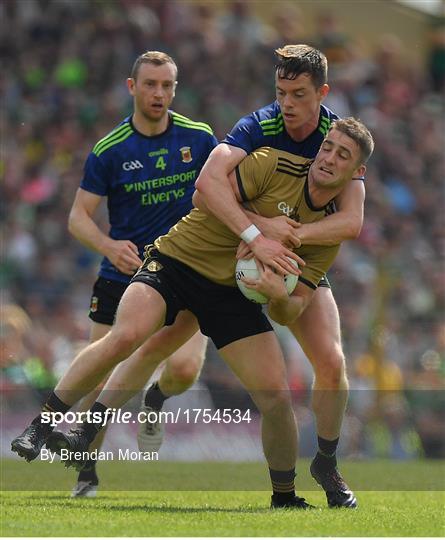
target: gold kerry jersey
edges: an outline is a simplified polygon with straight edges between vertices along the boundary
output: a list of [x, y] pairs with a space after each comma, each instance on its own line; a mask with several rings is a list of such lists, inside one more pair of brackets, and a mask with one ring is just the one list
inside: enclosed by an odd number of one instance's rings
[[[236, 169], [238, 188], [246, 208], [263, 216], [270, 217], [286, 215], [302, 223], [310, 223], [321, 219], [334, 211], [333, 202], [322, 208], [315, 208], [311, 202], [308, 189], [308, 172], [312, 161], [281, 150], [264, 147], [247, 156]], [[182, 262], [210, 280], [223, 285], [236, 286], [235, 276], [236, 254], [240, 238], [214, 216], [206, 214], [195, 208], [170, 229], [168, 233], [155, 241], [155, 245], [160, 252]], [[318, 246], [304, 245], [294, 251], [307, 263], [302, 269], [300, 280], [314, 289], [332, 264], [340, 246]]]

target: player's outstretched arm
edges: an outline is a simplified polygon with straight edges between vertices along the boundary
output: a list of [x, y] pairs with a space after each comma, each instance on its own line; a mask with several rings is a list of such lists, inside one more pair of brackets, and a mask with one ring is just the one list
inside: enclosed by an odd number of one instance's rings
[[[331, 246], [336, 245], [346, 240], [354, 239], [359, 236], [363, 222], [364, 212], [365, 189], [362, 180], [357, 180], [348, 184], [339, 195], [335, 198], [336, 212], [319, 221], [308, 224], [302, 224], [284, 216], [272, 218], [266, 218], [248, 211], [246, 213], [251, 220], [261, 231], [266, 237], [276, 240], [289, 247], [298, 248], [301, 244]], [[245, 249], [240, 255], [245, 255]]]
[[[241, 198], [239, 194], [235, 175], [233, 171], [246, 155], [245, 150], [222, 143], [215, 148], [210, 155], [200, 174], [195, 186], [199, 194], [195, 199], [195, 205], [198, 199], [202, 201], [203, 206], [236, 234], [246, 240], [255, 256], [265, 264], [272, 266], [276, 271], [283, 275], [289, 273], [297, 274], [294, 266], [286, 257], [294, 258], [301, 266], [305, 263], [289, 249], [274, 240], [268, 239], [261, 234], [255, 227], [240, 204]], [[244, 237], [243, 234], [248, 230], [252, 233]]]
[[69, 232], [80, 242], [87, 247], [107, 257], [118, 270], [123, 273], [128, 275], [132, 275], [142, 262], [139, 257], [137, 246], [129, 240], [123, 240], [117, 241], [112, 239], [101, 231], [95, 222], [93, 217], [101, 201], [102, 197], [87, 191], [79, 187], [69, 215], [68, 225]]
[[364, 214], [365, 188], [363, 181], [359, 180], [355, 180], [348, 183], [341, 193], [335, 198], [336, 212], [315, 223], [307, 224], [303, 224], [298, 229], [298, 236], [302, 244], [319, 245], [336, 245], [346, 240], [354, 239], [359, 236], [363, 224]]

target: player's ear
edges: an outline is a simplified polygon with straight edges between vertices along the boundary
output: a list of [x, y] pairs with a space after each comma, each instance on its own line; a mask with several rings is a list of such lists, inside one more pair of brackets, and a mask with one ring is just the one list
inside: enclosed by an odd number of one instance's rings
[[127, 78], [127, 82], [126, 80], [128, 90], [129, 92], [132, 96], [134, 95], [134, 91], [135, 81], [133, 78]]
[[364, 178], [365, 176], [366, 170], [366, 166], [363, 164], [361, 164], [353, 173], [352, 178]]
[[327, 96], [330, 90], [330, 88], [328, 84], [323, 84], [319, 89], [319, 93], [321, 100], [324, 100]]

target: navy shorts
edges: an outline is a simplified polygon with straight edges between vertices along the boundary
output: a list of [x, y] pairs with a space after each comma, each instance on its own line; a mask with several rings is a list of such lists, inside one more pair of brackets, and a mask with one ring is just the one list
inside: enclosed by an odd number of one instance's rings
[[242, 295], [238, 288], [214, 283], [184, 264], [151, 248], [148, 256], [141, 267], [130, 282], [142, 282], [157, 290], [165, 300], [167, 307], [165, 325], [172, 325], [180, 310], [188, 310], [196, 316], [202, 333], [210, 337], [215, 345], [219, 349], [237, 340], [273, 330], [271, 325], [263, 313], [260, 305], [250, 301]]
[[128, 285], [129, 284], [112, 280], [108, 280], [102, 277], [99, 277], [93, 287], [93, 291], [90, 304], [89, 318], [95, 322], [111, 326], [113, 325], [118, 305], [122, 296]]

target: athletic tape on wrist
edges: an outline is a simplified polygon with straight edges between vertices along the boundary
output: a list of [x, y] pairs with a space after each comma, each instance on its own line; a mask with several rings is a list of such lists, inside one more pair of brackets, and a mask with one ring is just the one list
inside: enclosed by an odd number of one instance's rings
[[261, 234], [261, 232], [256, 226], [252, 224], [243, 231], [240, 235], [241, 239], [248, 244], [254, 240], [255, 238]]

